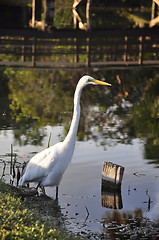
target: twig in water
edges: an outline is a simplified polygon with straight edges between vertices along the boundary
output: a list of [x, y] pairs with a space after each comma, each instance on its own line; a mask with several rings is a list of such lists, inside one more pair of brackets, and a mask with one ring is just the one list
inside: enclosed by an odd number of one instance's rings
[[147, 200], [148, 206], [147, 211], [150, 211], [151, 203], [154, 201], [151, 201], [151, 200], [148, 189], [146, 189], [146, 194], [148, 197], [148, 202]]
[[10, 170], [10, 175], [12, 175], [12, 171], [13, 163], [13, 145], [11, 143], [11, 157]]
[[47, 147], [48, 149], [50, 146], [51, 134], [50, 132], [49, 137]]
[[1, 179], [2, 180], [5, 175], [6, 163], [7, 162], [3, 161], [4, 164], [2, 172]]
[[86, 218], [84, 222], [86, 222], [89, 216], [89, 212], [87, 206], [85, 206], [87, 213]]

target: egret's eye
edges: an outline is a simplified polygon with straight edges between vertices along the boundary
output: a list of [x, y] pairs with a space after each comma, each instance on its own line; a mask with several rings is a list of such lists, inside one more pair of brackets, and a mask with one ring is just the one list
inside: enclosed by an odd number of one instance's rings
[[93, 82], [94, 79], [93, 78], [89, 78], [88, 81], [89, 83], [93, 83], [94, 81]]

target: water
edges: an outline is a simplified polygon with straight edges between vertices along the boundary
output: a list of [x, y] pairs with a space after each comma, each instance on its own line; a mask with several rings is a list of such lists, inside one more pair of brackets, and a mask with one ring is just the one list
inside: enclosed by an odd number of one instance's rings
[[[110, 193], [101, 191], [101, 178], [103, 162], [110, 162], [121, 165], [125, 168], [121, 189], [121, 194], [117, 194], [116, 198], [120, 206], [116, 211], [120, 214], [128, 213], [133, 215], [136, 211], [140, 212], [140, 217], [147, 217], [153, 220], [159, 220], [159, 187], [158, 183], [159, 179], [158, 164], [158, 123], [157, 114], [158, 110], [157, 105], [158, 94], [155, 89], [158, 83], [158, 72], [156, 71], [143, 69], [142, 71], [135, 70], [98, 72], [88, 73], [100, 79], [109, 79], [112, 84], [111, 90], [102, 89], [99, 87], [85, 89], [82, 96], [82, 114], [80, 123], [77, 143], [72, 161], [62, 179], [59, 190], [59, 204], [61, 208], [61, 212], [66, 216], [68, 230], [78, 233], [84, 232], [101, 233], [105, 232], [108, 225], [114, 220], [110, 217], [114, 212], [114, 199]], [[53, 71], [40, 72], [22, 70], [13, 72], [16, 75], [10, 77], [8, 84], [10, 90], [9, 101], [9, 105], [5, 106], [5, 109], [1, 108], [0, 154], [1, 164], [1, 175], [3, 170], [3, 161], [10, 162], [10, 156], [5, 154], [10, 152], [10, 146], [13, 144], [14, 153], [17, 153], [17, 167], [21, 163], [26, 162], [36, 153], [46, 148], [50, 132], [51, 134], [51, 146], [64, 138], [68, 130], [72, 113], [72, 101], [74, 88], [76, 83], [74, 79], [78, 79], [75, 75], [80, 73], [72, 72], [73, 77], [69, 77], [67, 81], [63, 81], [61, 75], [66, 80], [68, 72], [59, 71], [58, 82]], [[122, 79], [129, 79], [129, 82], [124, 80], [125, 90], [118, 86], [115, 80], [118, 73]], [[48, 196], [55, 199], [55, 188], [47, 187], [46, 192]], [[7, 164], [4, 179], [9, 183], [9, 164]], [[127, 90], [129, 94], [126, 99], [123, 92]], [[110, 199], [109, 204], [105, 204], [103, 199]], [[28, 74], [32, 77], [32, 81], [27, 80]], [[42, 76], [39, 83], [36, 76]], [[12, 82], [16, 79], [15, 86]], [[156, 104], [153, 109], [154, 101]], [[152, 111], [149, 115], [150, 108]]]
[[[133, 212], [137, 207], [141, 209], [144, 217], [148, 217], [153, 220], [158, 219], [159, 197], [158, 193], [159, 187], [158, 183], [159, 175], [158, 168], [155, 168], [154, 164], [149, 165], [143, 157], [143, 143], [138, 139], [134, 139], [132, 145], [127, 145], [119, 144], [113, 147], [109, 147], [105, 151], [102, 146], [98, 146], [92, 141], [77, 142], [75, 152], [72, 161], [63, 177], [59, 190], [59, 205], [61, 206], [62, 212], [68, 219], [68, 229], [74, 232], [83, 231], [101, 232], [103, 220], [112, 209], [109, 209], [102, 206], [101, 191], [101, 174], [103, 162], [108, 161], [124, 166], [125, 170], [122, 185], [121, 195], [123, 208], [119, 210], [120, 212], [125, 211]], [[16, 145], [14, 146], [14, 150], [18, 155], [18, 161], [26, 161], [31, 157], [33, 152], [42, 150], [47, 145], [47, 137], [46, 137], [41, 147], [26, 146], [20, 147]], [[5, 137], [1, 132], [0, 142], [1, 140], [1, 153], [4, 154], [10, 151], [8, 143], [14, 142], [12, 132], [8, 130]], [[58, 136], [63, 128], [59, 127], [53, 127], [47, 126], [46, 129], [47, 133], [52, 132], [54, 137], [54, 141], [58, 140]], [[47, 187], [46, 192], [48, 196], [55, 198], [55, 188]], [[152, 202], [149, 209], [148, 202], [148, 197], [146, 194], [146, 190], [148, 190], [151, 197]]]

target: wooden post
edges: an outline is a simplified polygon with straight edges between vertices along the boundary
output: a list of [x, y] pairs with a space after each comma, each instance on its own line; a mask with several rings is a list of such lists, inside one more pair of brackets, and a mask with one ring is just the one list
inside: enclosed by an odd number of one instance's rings
[[[76, 8], [78, 5], [80, 1], [78, 0], [74, 0], [73, 6], [72, 9], [73, 15], [74, 29], [78, 29], [79, 27], [79, 21], [81, 20], [76, 10]], [[79, 62], [79, 54], [78, 56], [79, 52], [78, 39], [79, 38], [74, 38], [74, 50], [75, 48], [74, 62], [77, 63]]]
[[35, 57], [36, 53], [36, 39], [34, 35], [32, 45], [32, 67], [35, 67], [36, 65], [36, 55]]
[[156, 3], [152, 0], [151, 14], [151, 20], [155, 18], [156, 16]]
[[25, 61], [25, 37], [21, 37], [22, 45], [21, 43], [22, 47], [22, 53], [21, 60], [23, 64]]
[[[77, 8], [77, 6], [82, 0], [75, 1], [75, 0], [74, 1], [74, 3], [72, 9], [73, 15], [74, 29], [78, 29], [87, 30], [87, 24], [85, 23], [83, 23], [82, 19], [77, 11], [76, 6]], [[88, 9], [89, 11], [89, 8]]]
[[86, 40], [86, 66], [89, 67], [91, 66], [91, 40], [89, 36]]
[[77, 38], [75, 38], [74, 41], [74, 47], [75, 51], [74, 56], [74, 62], [77, 63], [79, 62], [79, 42], [78, 44], [79, 39]]
[[125, 43], [124, 47], [124, 51], [123, 60], [125, 62], [127, 62], [128, 58], [127, 55], [128, 57], [128, 38], [126, 35], [124, 38]]
[[120, 189], [121, 187], [122, 180], [124, 171], [124, 167], [123, 167], [119, 165], [114, 164], [110, 162], [104, 162], [102, 172], [102, 187], [108, 189], [108, 188], [111, 189]]
[[120, 209], [123, 207], [122, 201], [121, 190], [121, 185], [124, 171], [124, 167], [114, 164], [110, 162], [104, 162], [102, 172], [102, 179], [101, 196], [102, 206], [107, 208]]
[[74, 0], [73, 7], [74, 8], [76, 8], [82, 0]]
[[34, 29], [35, 26], [35, 0], [32, 0], [32, 19], [31, 24]]
[[143, 36], [139, 37], [139, 55], [138, 64], [141, 65], [142, 65], [143, 61], [143, 37], [141, 37]]
[[75, 9], [72, 9], [73, 15], [73, 16], [74, 29], [77, 29], [78, 27], [78, 23], [77, 14]]
[[91, 19], [90, 12], [91, 0], [87, 0], [86, 9], [86, 22], [87, 30], [90, 30], [91, 28]]
[[74, 2], [72, 8], [73, 15], [74, 29], [77, 29], [79, 26], [78, 27], [79, 23], [78, 25], [79, 20], [82, 20], [78, 18], [80, 17], [79, 16], [76, 10], [76, 8], [81, 1], [82, 0], [74, 0]]
[[149, 23], [149, 27], [152, 27], [159, 23], [158, 9], [159, 5], [159, 0], [152, 0], [151, 15], [151, 21]]

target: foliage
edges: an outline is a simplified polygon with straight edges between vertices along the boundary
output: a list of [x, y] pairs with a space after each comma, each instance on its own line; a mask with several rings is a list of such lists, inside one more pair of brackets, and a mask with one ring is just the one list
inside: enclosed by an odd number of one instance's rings
[[63, 233], [54, 228], [54, 229], [51, 228], [48, 222], [45, 221], [37, 216], [34, 211], [27, 209], [25, 205], [20, 198], [17, 197], [11, 190], [8, 186], [0, 181], [0, 185], [1, 189], [0, 194], [0, 205], [1, 203], [0, 212], [0, 239], [4, 240], [6, 239], [15, 240], [13, 239], [19, 240], [26, 239], [30, 240], [33, 239], [37, 240], [41, 239], [42, 240], [46, 239], [50, 240], [54, 239], [61, 239], [65, 240], [68, 239], [72, 239], [74, 238], [66, 233]]
[[158, 164], [159, 162], [159, 140], [158, 142], [159, 136], [159, 99], [158, 95], [159, 81], [159, 75], [157, 72], [153, 79], [153, 81], [151, 77], [146, 83], [142, 96], [135, 106], [132, 109], [132, 113], [131, 117], [130, 122], [129, 124], [134, 126], [134, 130], [136, 137], [140, 138], [145, 139], [145, 158], [150, 159], [155, 159]]
[[61, 141], [68, 131], [72, 117], [73, 103], [73, 95], [78, 80], [83, 74], [88, 74], [111, 83], [113, 87], [104, 89], [99, 86], [85, 88], [82, 94], [81, 99], [82, 110], [78, 134], [78, 140], [93, 139], [96, 143], [104, 146], [117, 144], [117, 142], [129, 144], [135, 137], [146, 139], [145, 144], [145, 156], [148, 158], [158, 159], [158, 128], [159, 130], [158, 121], [158, 86], [158, 71], [150, 69], [116, 70], [106, 70], [94, 72], [92, 71], [85, 72], [81, 70], [80, 71], [60, 70], [41, 70], [35, 71], [6, 69], [3, 74], [3, 77], [9, 80], [10, 100], [10, 108], [12, 112], [12, 120], [14, 123], [14, 135], [17, 142], [21, 145], [31, 144], [40, 145], [45, 135], [45, 131], [44, 127], [48, 124], [52, 126], [59, 124], [64, 125], [64, 132]]
[[[34, 144], [40, 144], [41, 140], [41, 136], [45, 136], [44, 135], [42, 127], [48, 124], [53, 126], [57, 124], [64, 123], [65, 127], [65, 131], [67, 132], [69, 127], [72, 116], [73, 104], [73, 96], [76, 85], [78, 80], [84, 73], [80, 72], [60, 71], [47, 71], [49, 70], [41, 71], [14, 71], [10, 69], [6, 73], [10, 79], [9, 84], [10, 94], [9, 96], [11, 101], [10, 108], [12, 112], [12, 117], [16, 122], [16, 129], [14, 130], [15, 136], [19, 143], [24, 144], [27, 144], [28, 141], [32, 143], [31, 138], [32, 137], [37, 140]], [[88, 106], [91, 101], [97, 104], [97, 100], [99, 97], [101, 103], [103, 103], [103, 96], [99, 87], [95, 89], [87, 87], [82, 94], [82, 112], [84, 113], [88, 110]], [[20, 137], [26, 135], [26, 140], [22, 143]], [[83, 119], [87, 116], [83, 114]], [[106, 91], [103, 91], [104, 96]]]
[[[43, 71], [16, 71], [13, 78], [12, 76], [9, 83], [11, 104], [10, 107], [12, 111], [17, 122], [21, 120], [23, 116], [24, 117], [30, 117], [39, 121], [42, 126], [49, 122], [54, 122], [55, 123], [59, 122], [59, 117], [58, 113], [59, 111], [60, 105], [58, 105], [62, 97], [65, 86], [60, 86], [61, 84], [58, 75], [53, 76], [52, 72]], [[65, 94], [66, 100], [62, 99], [67, 102], [67, 97]], [[47, 80], [46, 78], [47, 75]]]
[[[127, 211], [120, 211], [116, 210], [112, 211], [113, 212], [107, 211], [107, 212], [104, 219], [104, 224], [106, 233], [111, 235], [116, 237], [115, 238], [120, 240], [135, 239], [133, 240], [145, 239], [149, 240], [158, 238], [159, 231], [158, 226], [158, 221], [155, 222], [147, 218], [143, 218], [143, 212], [141, 208], [136, 208], [133, 212]], [[113, 235], [112, 234], [112, 228], [114, 229], [113, 234]]]
[[70, 28], [71, 25], [72, 27], [72, 1], [70, 0], [57, 0], [59, 1], [55, 1], [55, 9], [54, 26], [57, 28]]

